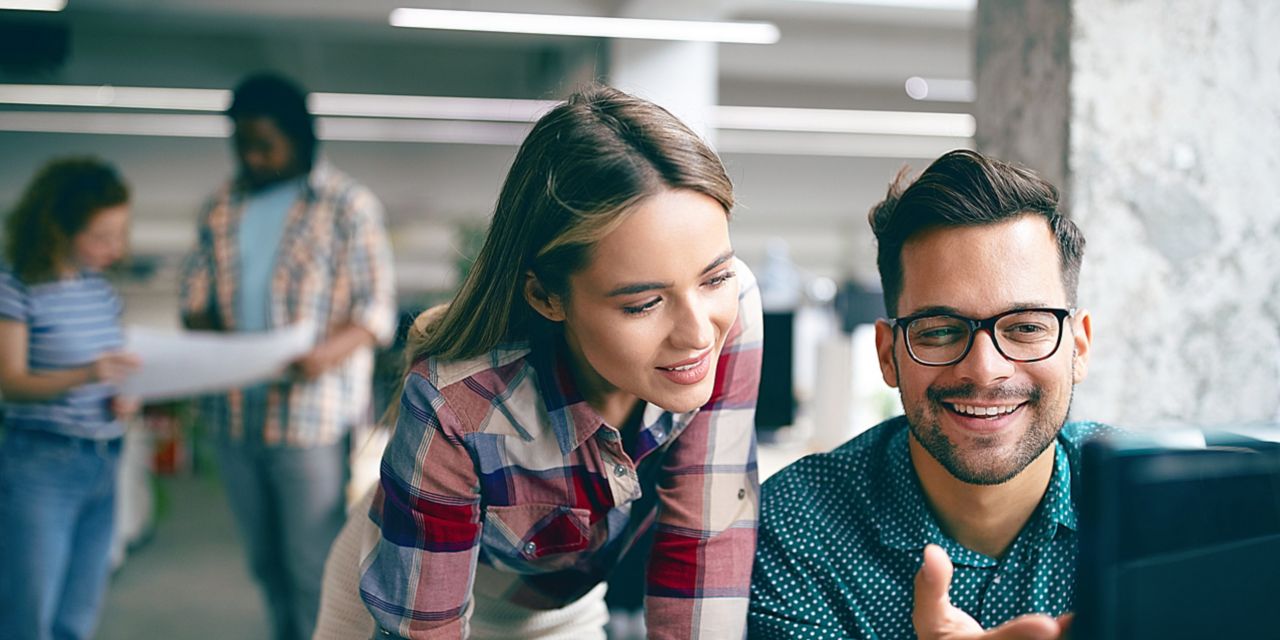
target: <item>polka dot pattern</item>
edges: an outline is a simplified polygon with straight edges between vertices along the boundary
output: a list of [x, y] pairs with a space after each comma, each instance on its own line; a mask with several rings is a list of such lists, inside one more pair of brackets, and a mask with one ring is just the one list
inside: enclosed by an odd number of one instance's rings
[[1031, 611], [1058, 616], [1073, 609], [1077, 549], [1076, 516], [1071, 491], [1083, 441], [1110, 428], [1094, 423], [1067, 423], [1057, 438], [1054, 474], [1044, 499], [1004, 556], [1000, 560], [968, 550], [943, 533], [925, 502], [908, 454], [908, 424], [901, 415], [873, 428], [830, 453], [809, 456], [775, 475], [763, 487], [759, 535], [752, 582], [749, 622], [749, 638], [914, 638], [911, 616], [914, 578], [926, 543], [942, 545], [956, 566], [950, 593], [952, 602], [989, 628]]

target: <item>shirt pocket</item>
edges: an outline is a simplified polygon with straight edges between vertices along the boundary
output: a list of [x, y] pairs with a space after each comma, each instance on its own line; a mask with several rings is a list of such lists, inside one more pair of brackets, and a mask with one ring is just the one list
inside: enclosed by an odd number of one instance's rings
[[508, 506], [488, 506], [485, 517], [485, 537], [489, 551], [501, 557], [505, 562], [537, 572], [556, 571], [573, 565], [583, 553], [589, 550], [591, 544], [590, 511], [558, 504], [523, 504]]

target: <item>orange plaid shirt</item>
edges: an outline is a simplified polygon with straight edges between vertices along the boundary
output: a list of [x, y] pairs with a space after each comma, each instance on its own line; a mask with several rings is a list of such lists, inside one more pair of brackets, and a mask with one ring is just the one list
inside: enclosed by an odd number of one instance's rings
[[[381, 345], [391, 342], [396, 318], [392, 256], [383, 221], [383, 206], [371, 191], [322, 161], [309, 174], [303, 193], [288, 213], [271, 280], [270, 321], [273, 329], [303, 322], [315, 327], [317, 344], [351, 322], [368, 330]], [[335, 443], [353, 425], [369, 419], [373, 348], [358, 349], [343, 364], [310, 381], [279, 381], [270, 383], [265, 399], [265, 421], [260, 432], [263, 444], [308, 447]], [[239, 260], [238, 230], [245, 194], [242, 184], [233, 181], [216, 192], [199, 215], [197, 244], [183, 265], [181, 281], [181, 310], [184, 315], [208, 315], [226, 331], [235, 331]], [[236, 390], [206, 399], [205, 413], [233, 439], [244, 438], [245, 393]]]

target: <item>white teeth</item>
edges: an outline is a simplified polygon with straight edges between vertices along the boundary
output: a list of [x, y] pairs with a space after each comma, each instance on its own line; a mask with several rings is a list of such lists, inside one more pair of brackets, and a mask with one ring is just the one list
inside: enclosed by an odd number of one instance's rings
[[699, 363], [695, 363], [690, 364], [676, 367], [667, 368], [667, 370], [674, 371], [686, 371], [692, 369]]
[[951, 406], [959, 413], [981, 417], [988, 417], [1001, 415], [1011, 413], [1018, 408], [1019, 405], [981, 407], [968, 405], [952, 404]]

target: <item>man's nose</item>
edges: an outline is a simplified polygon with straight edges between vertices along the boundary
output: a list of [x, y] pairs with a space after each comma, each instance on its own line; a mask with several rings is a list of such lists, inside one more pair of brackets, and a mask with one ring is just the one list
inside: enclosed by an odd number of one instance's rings
[[980, 329], [973, 335], [973, 343], [969, 352], [961, 361], [953, 365], [956, 375], [980, 385], [1010, 377], [1014, 371], [1014, 363], [1006, 358], [997, 348], [993, 334], [988, 329]]

